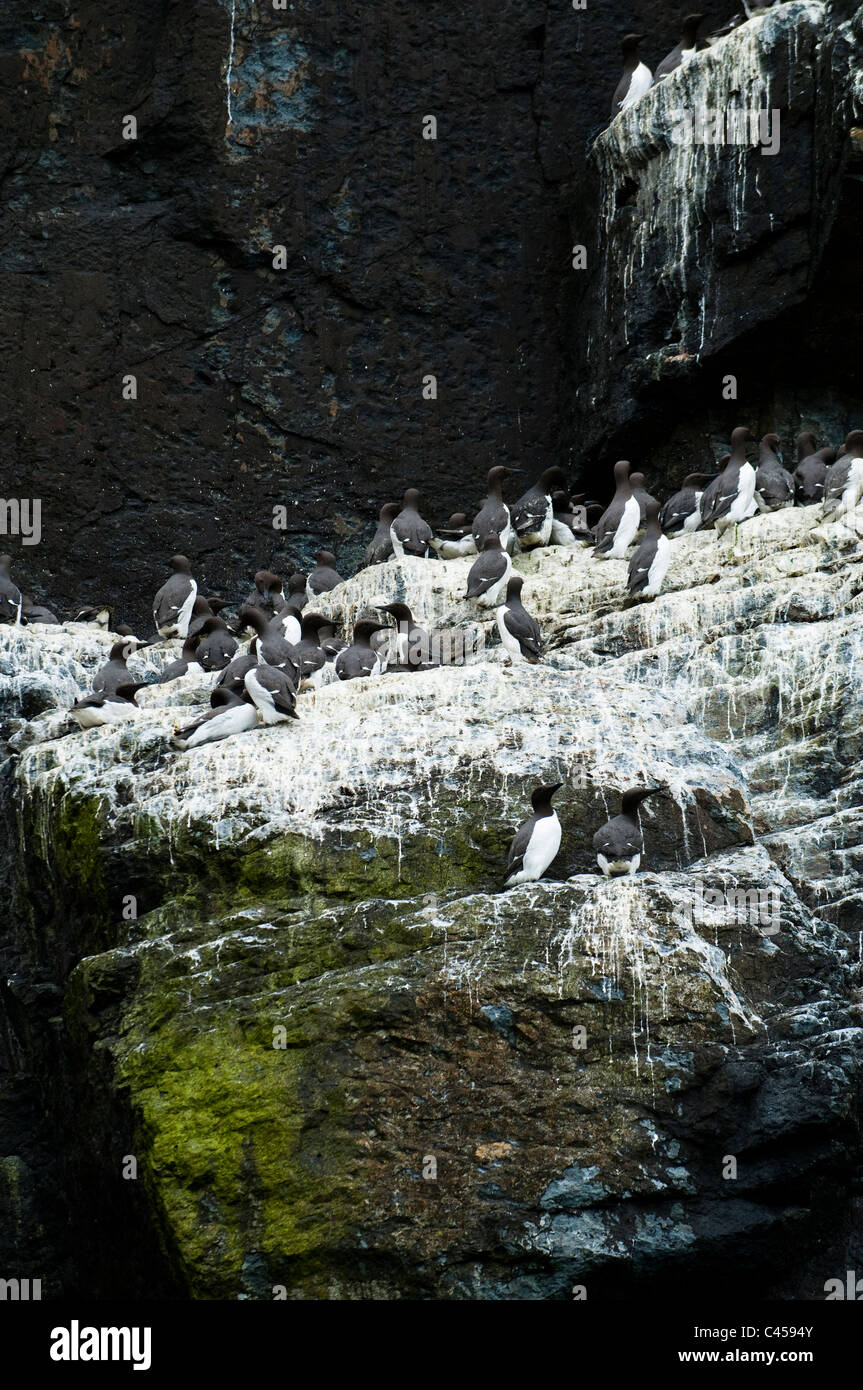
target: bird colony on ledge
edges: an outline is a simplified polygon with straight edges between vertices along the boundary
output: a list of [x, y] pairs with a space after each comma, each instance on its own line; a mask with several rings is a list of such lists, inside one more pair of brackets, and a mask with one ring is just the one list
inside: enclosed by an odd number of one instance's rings
[[[757, 467], [747, 460], [750, 430], [738, 426], [716, 476], [693, 472], [663, 505], [646, 491], [643, 477], [625, 459], [614, 464], [615, 494], [607, 507], [567, 491], [564, 471], [552, 466], [512, 505], [503, 500], [503, 486], [514, 470], [500, 465], [489, 470], [487, 497], [471, 522], [460, 512], [436, 533], [422, 516], [420, 492], [409, 487], [401, 505], [386, 503], [365, 556], [366, 566], [383, 566], [406, 557], [445, 563], [471, 558], [463, 600], [493, 613], [500, 640], [512, 663], [542, 660], [541, 626], [522, 604], [523, 576], [513, 573], [512, 554], [547, 546], [590, 548], [595, 561], [628, 560], [625, 606], [656, 598], [670, 566], [675, 535], [713, 528], [719, 544], [736, 546], [737, 527], [756, 514], [799, 505], [819, 508], [815, 523], [836, 521], [857, 534], [863, 522], [863, 429], [849, 433], [841, 450], [819, 446], [811, 432], [799, 434], [794, 473], [785, 468], [778, 436], [770, 432], [761, 438]], [[108, 609], [83, 609], [73, 620], [112, 630], [119, 637], [88, 691], [68, 711], [81, 730], [122, 723], [140, 714], [135, 695], [147, 682], [135, 682], [126, 664], [134, 652], [176, 639], [183, 642], [181, 654], [162, 667], [158, 684], [174, 682], [195, 665], [217, 675], [206, 713], [173, 732], [172, 745], [182, 751], [298, 717], [298, 697], [329, 682], [379, 678], [389, 671], [423, 672], [452, 662], [445, 645], [416, 621], [406, 603], [394, 600], [379, 607], [393, 623], [363, 617], [354, 622], [349, 640], [337, 632], [337, 620], [315, 610], [315, 604], [343, 584], [334, 554], [320, 550], [313, 570], [283, 579], [262, 569], [231, 623], [222, 615], [228, 601], [200, 594], [188, 558], [176, 554], [170, 562], [171, 574], [152, 600], [156, 637], [144, 641], [123, 625], [112, 625]], [[561, 848], [561, 826], [551, 802], [561, 783], [536, 787], [532, 795], [532, 815], [518, 828], [506, 863], [505, 887], [541, 878]], [[665, 794], [662, 788], [633, 787], [623, 793], [620, 813], [596, 832], [593, 845], [601, 873], [610, 877], [636, 874], [644, 847], [638, 808], [647, 797]], [[0, 556], [0, 621], [21, 629], [61, 621], [22, 593], [10, 573], [11, 556]]]

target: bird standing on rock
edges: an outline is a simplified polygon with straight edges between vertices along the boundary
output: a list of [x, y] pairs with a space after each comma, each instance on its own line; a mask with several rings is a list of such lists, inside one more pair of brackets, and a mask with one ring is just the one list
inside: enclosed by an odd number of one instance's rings
[[156, 630], [161, 638], [166, 639], [177, 637], [184, 640], [188, 636], [189, 626], [198, 589], [197, 582], [192, 578], [190, 564], [185, 556], [177, 554], [169, 561], [172, 575], [157, 592], [153, 601], [153, 613]]
[[847, 435], [843, 453], [829, 469], [826, 476], [822, 514], [826, 520], [839, 521], [855, 509], [863, 496], [863, 431], [855, 430]]
[[524, 608], [521, 599], [523, 580], [522, 575], [512, 575], [508, 580], [505, 598], [499, 602], [496, 611], [496, 620], [502, 644], [513, 661], [524, 660], [534, 665], [539, 661], [541, 650], [541, 631], [538, 622]]
[[224, 671], [238, 651], [238, 644], [222, 618], [214, 616], [206, 619], [200, 631], [200, 642], [195, 655], [196, 662], [207, 672]]
[[537, 881], [551, 864], [559, 851], [562, 832], [559, 819], [551, 804], [552, 798], [564, 783], [539, 785], [531, 794], [532, 815], [520, 825], [511, 844], [507, 861], [504, 887], [509, 888], [525, 882]]
[[701, 501], [704, 490], [702, 485], [712, 479], [713, 475], [701, 473], [692, 473], [685, 477], [682, 487], [662, 507], [659, 514], [660, 525], [667, 536], [698, 530], [701, 520]]
[[614, 465], [615, 495], [595, 526], [596, 544], [592, 553], [598, 558], [624, 559], [629, 546], [634, 538], [640, 523], [640, 504], [630, 484], [630, 462], [621, 459]]
[[317, 597], [324, 593], [330, 592], [343, 582], [342, 576], [336, 571], [336, 556], [327, 550], [322, 550], [317, 553], [315, 568], [309, 573], [306, 584], [306, 595], [308, 603], [313, 603]]
[[755, 470], [746, 458], [746, 447], [752, 437], [747, 427], [736, 427], [732, 433], [731, 440], [732, 448], [725, 467], [716, 482], [706, 489], [702, 501], [702, 521], [700, 530], [714, 525], [718, 539], [732, 524], [736, 528], [738, 524], [752, 514], [752, 510], [755, 506]]
[[659, 83], [673, 71], [696, 55], [698, 42], [697, 35], [698, 30], [705, 16], [697, 12], [685, 16], [682, 25], [682, 36], [679, 42], [661, 62], [657, 67], [654, 74], [654, 84]]
[[133, 638], [127, 638], [112, 645], [109, 655], [109, 660], [93, 675], [92, 690], [93, 694], [115, 695], [121, 686], [128, 685], [134, 679], [127, 667], [127, 660], [139, 646], [146, 645]]
[[629, 108], [649, 90], [653, 81], [651, 71], [640, 58], [639, 46], [645, 36], [631, 33], [624, 37], [621, 46], [624, 63], [624, 70], [613, 96], [611, 112], [612, 119], [621, 111]]
[[482, 552], [486, 541], [491, 534], [498, 535], [503, 550], [508, 551], [513, 535], [510, 510], [503, 500], [502, 493], [503, 481], [515, 470], [501, 465], [490, 469], [487, 476], [488, 495], [480, 510], [474, 518], [472, 525], [472, 536], [478, 553]]
[[642, 802], [649, 797], [663, 794], [661, 788], [631, 788], [623, 793], [620, 814], [607, 821], [593, 836], [593, 848], [597, 856], [597, 862], [604, 876], [615, 877], [626, 875], [633, 876], [637, 873], [644, 849], [644, 840], [639, 818], [639, 810]]
[[783, 467], [780, 440], [776, 434], [768, 433], [762, 437], [759, 447], [759, 464], [756, 474], [755, 499], [760, 511], [765, 512], [775, 511], [794, 505], [794, 481], [791, 474]]
[[267, 664], [286, 671], [295, 687], [299, 679], [299, 663], [296, 647], [285, 639], [276, 627], [269, 625], [260, 610], [243, 607], [239, 611], [238, 620], [240, 628], [249, 627], [253, 629], [256, 635], [250, 647], [259, 664]]
[[354, 624], [352, 643], [337, 654], [334, 665], [336, 675], [342, 681], [360, 678], [381, 676], [386, 669], [386, 661], [371, 645], [371, 639], [376, 633], [387, 630], [388, 625], [368, 620], [362, 620]]
[[399, 505], [394, 503], [386, 503], [380, 509], [378, 526], [374, 536], [365, 551], [364, 562], [366, 566], [385, 563], [393, 554], [393, 544], [391, 534], [391, 527], [400, 510]]
[[264, 664], [256, 664], [244, 674], [244, 686], [263, 723], [269, 726], [299, 717], [296, 711], [296, 689], [284, 671]]
[[418, 489], [410, 488], [405, 491], [402, 508], [391, 524], [390, 532], [394, 557], [400, 559], [405, 556], [421, 558], [427, 558], [433, 535], [432, 529], [420, 514], [419, 509], [421, 499]]
[[514, 503], [511, 512], [511, 518], [521, 549], [525, 550], [549, 544], [554, 516], [553, 491], [566, 487], [566, 476], [561, 468], [553, 466], [544, 470], [539, 480]]
[[501, 546], [501, 538], [492, 532], [486, 539], [482, 550], [469, 571], [467, 591], [464, 599], [474, 599], [481, 607], [495, 607], [505, 589], [512, 567], [512, 562], [509, 555]]
[[390, 613], [396, 621], [395, 642], [399, 665], [412, 670], [422, 670], [431, 669], [442, 664], [435, 657], [433, 649], [433, 640], [429, 633], [415, 622], [411, 610], [406, 603], [395, 602], [388, 605], [381, 605], [381, 611]]
[[630, 560], [628, 578], [628, 589], [631, 597], [656, 597], [660, 591], [671, 559], [671, 541], [663, 534], [659, 521], [659, 503], [652, 497], [647, 505], [644, 537], [637, 546]]
[[795, 500], [799, 506], [823, 501], [826, 478], [828, 469], [836, 460], [836, 450], [826, 445], [803, 457], [797, 465], [794, 472]]

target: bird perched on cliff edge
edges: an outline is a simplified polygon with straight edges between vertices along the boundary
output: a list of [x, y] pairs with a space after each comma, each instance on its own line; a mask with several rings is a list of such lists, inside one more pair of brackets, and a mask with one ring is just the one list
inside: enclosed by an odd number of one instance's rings
[[622, 41], [621, 46], [624, 63], [624, 72], [613, 95], [611, 113], [612, 120], [620, 111], [627, 109], [649, 90], [652, 84], [652, 73], [639, 56], [639, 45], [645, 36], [631, 33], [626, 35]]
[[533, 814], [520, 825], [511, 844], [507, 861], [504, 887], [509, 888], [524, 882], [537, 881], [550, 865], [559, 851], [562, 833], [559, 819], [551, 804], [552, 798], [564, 783], [542, 785], [535, 788], [531, 795]]
[[473, 599], [482, 607], [495, 607], [505, 589], [512, 567], [512, 562], [509, 555], [501, 546], [501, 540], [495, 533], [491, 533], [486, 539], [482, 550], [469, 571], [467, 590], [464, 599]]
[[630, 544], [634, 538], [640, 523], [640, 504], [630, 484], [630, 462], [621, 459], [614, 465], [615, 495], [595, 526], [596, 544], [592, 553], [599, 558], [623, 559]]
[[255, 728], [259, 721], [258, 711], [247, 694], [239, 695], [229, 688], [217, 684], [212, 690], [210, 698], [211, 709], [197, 720], [174, 733], [171, 739], [172, 746], [183, 751], [197, 747], [205, 743], [220, 740]]
[[783, 466], [780, 441], [776, 434], [768, 433], [762, 437], [759, 447], [759, 464], [756, 474], [756, 486], [755, 497], [759, 510], [763, 512], [774, 511], [793, 506], [794, 500], [794, 481], [791, 474]]
[[705, 16], [697, 12], [685, 16], [682, 25], [682, 37], [678, 43], [660, 63], [657, 67], [654, 74], [654, 85], [662, 80], [678, 67], [687, 62], [696, 55], [698, 42], [697, 32]]
[[157, 592], [153, 601], [154, 622], [159, 636], [164, 639], [178, 637], [184, 640], [188, 635], [189, 625], [198, 589], [197, 582], [192, 578], [190, 564], [184, 555], [177, 554], [172, 557], [169, 564], [173, 574]]
[[544, 470], [539, 480], [514, 503], [511, 512], [511, 519], [522, 550], [548, 545], [551, 535], [554, 511], [552, 498], [553, 490], [566, 487], [566, 476], [561, 468], [553, 466]]
[[829, 469], [826, 476], [822, 512], [824, 519], [838, 521], [853, 511], [863, 497], [863, 430], [854, 430], [847, 435], [843, 453]]
[[605, 877], [633, 876], [637, 873], [644, 849], [644, 841], [638, 813], [642, 802], [649, 797], [663, 794], [661, 788], [630, 788], [622, 794], [621, 813], [607, 821], [593, 836], [593, 848], [597, 856], [597, 863]]
[[701, 523], [701, 501], [704, 491], [704, 485], [713, 479], [714, 475], [702, 473], [693, 473], [686, 476], [682, 486], [662, 507], [659, 514], [660, 525], [667, 536], [695, 531]]
[[502, 644], [513, 661], [524, 660], [534, 665], [539, 661], [541, 650], [541, 632], [539, 624], [534, 617], [524, 609], [521, 599], [521, 592], [524, 581], [522, 575], [512, 575], [508, 580], [505, 597], [499, 603], [496, 609], [496, 620]]
[[736, 427], [732, 433], [731, 440], [732, 448], [725, 467], [716, 482], [706, 489], [702, 501], [702, 520], [700, 530], [715, 526], [718, 539], [732, 524], [736, 528], [739, 522], [750, 516], [755, 505], [755, 470], [746, 458], [746, 447], [752, 437], [747, 427]]
[[420, 492], [414, 488], [408, 488], [404, 495], [402, 508], [391, 524], [390, 531], [394, 557], [400, 559], [405, 556], [423, 558], [428, 558], [430, 541], [434, 538], [432, 529], [420, 514]]
[[659, 521], [659, 503], [652, 497], [647, 505], [644, 537], [636, 547], [630, 560], [628, 576], [628, 589], [631, 597], [656, 597], [660, 591], [671, 559], [671, 541], [663, 534]]
[[795, 500], [798, 505], [809, 505], [823, 500], [826, 477], [828, 469], [836, 460], [836, 450], [829, 446], [824, 446], [802, 458], [794, 470]]

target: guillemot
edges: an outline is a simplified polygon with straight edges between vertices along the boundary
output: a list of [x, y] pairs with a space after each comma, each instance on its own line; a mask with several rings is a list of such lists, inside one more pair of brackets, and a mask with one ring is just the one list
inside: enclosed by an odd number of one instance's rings
[[644, 849], [644, 840], [639, 818], [639, 806], [648, 797], [662, 793], [662, 788], [631, 788], [622, 794], [621, 813], [607, 821], [594, 835], [592, 844], [597, 856], [597, 863], [605, 877], [633, 876], [637, 873]]
[[512, 562], [508, 553], [502, 548], [500, 536], [492, 532], [486, 539], [482, 550], [469, 571], [467, 589], [464, 599], [473, 599], [482, 607], [495, 607], [504, 591], [512, 568]]
[[619, 460], [614, 466], [615, 495], [593, 529], [597, 540], [592, 553], [599, 558], [606, 559], [610, 558], [623, 559], [630, 544], [634, 538], [640, 523], [640, 506], [630, 484], [630, 463], [626, 460]]
[[320, 595], [331, 591], [343, 582], [342, 576], [336, 571], [336, 556], [327, 550], [320, 550], [316, 557], [316, 567], [309, 573], [306, 585], [306, 597], [310, 604]]
[[352, 643], [339, 652], [335, 659], [335, 674], [341, 680], [380, 676], [386, 669], [386, 662], [371, 645], [371, 639], [375, 633], [386, 630], [388, 625], [374, 622], [370, 620], [362, 620], [354, 624]]
[[541, 650], [541, 632], [539, 624], [534, 617], [524, 609], [521, 599], [521, 592], [524, 581], [522, 575], [513, 575], [508, 579], [505, 596], [496, 607], [496, 621], [502, 644], [513, 661], [523, 660], [535, 665], [539, 661]]
[[395, 602], [387, 605], [380, 605], [381, 611], [390, 613], [396, 621], [394, 636], [398, 665], [415, 671], [430, 669], [441, 664], [435, 657], [432, 636], [415, 621], [407, 603]]
[[621, 47], [624, 63], [624, 70], [613, 95], [611, 111], [612, 119], [620, 112], [629, 108], [649, 90], [652, 84], [652, 73], [645, 63], [640, 59], [639, 46], [645, 35], [629, 33], [622, 40]]
[[553, 497], [554, 490], [566, 487], [566, 475], [560, 467], [552, 466], [543, 471], [538, 481], [515, 502], [511, 509], [511, 518], [521, 549], [525, 550], [548, 545], [551, 537], [554, 516]]
[[381, 507], [379, 514], [379, 524], [372, 540], [367, 547], [364, 556], [364, 562], [366, 566], [384, 563], [393, 555], [393, 544], [391, 534], [391, 527], [400, 510], [399, 504], [387, 503]]
[[704, 491], [704, 484], [713, 480], [714, 475], [699, 473], [691, 473], [685, 477], [681, 488], [666, 501], [659, 512], [659, 521], [663, 531], [667, 535], [681, 534], [697, 530], [701, 521], [701, 502]]
[[172, 575], [157, 592], [153, 601], [153, 615], [157, 633], [164, 639], [175, 637], [185, 639], [188, 635], [189, 624], [198, 588], [196, 581], [192, 578], [190, 564], [186, 557], [178, 554], [172, 557], [170, 564]]
[[108, 725], [120, 724], [140, 714], [135, 698], [137, 691], [143, 688], [145, 683], [128, 682], [120, 685], [114, 692], [91, 693], [75, 701], [69, 712], [82, 730]]
[[473, 520], [471, 530], [477, 552], [482, 552], [488, 537], [494, 535], [499, 537], [501, 547], [507, 552], [513, 535], [510, 511], [502, 497], [502, 485], [504, 480], [516, 470], [500, 465], [489, 470], [487, 477], [488, 496]]
[[260, 722], [257, 708], [247, 695], [242, 696], [227, 688], [217, 684], [212, 690], [210, 698], [211, 709], [192, 723], [174, 732], [171, 738], [172, 745], [183, 751], [195, 748], [205, 743], [216, 741], [253, 729]]
[[9, 623], [20, 625], [23, 601], [21, 592], [12, 579], [10, 573], [12, 558], [10, 554], [2, 554], [0, 558], [0, 622]]
[[792, 476], [783, 466], [780, 440], [776, 434], [768, 433], [763, 436], [759, 445], [759, 463], [756, 473], [755, 497], [759, 510], [763, 512], [780, 510], [794, 505], [794, 481]]
[[652, 497], [647, 505], [644, 536], [635, 549], [629, 563], [628, 588], [630, 597], [656, 597], [659, 593], [671, 559], [671, 541], [662, 531], [659, 520], [659, 502]]
[[247, 671], [244, 678], [244, 685], [263, 723], [267, 726], [299, 718], [296, 709], [296, 689], [284, 671], [264, 664], [257, 664]]
[[532, 815], [520, 825], [511, 844], [506, 867], [504, 887], [509, 888], [524, 882], [532, 882], [538, 880], [556, 857], [560, 847], [562, 830], [558, 817], [551, 804], [553, 795], [564, 783], [540, 785], [531, 794]]
[[420, 495], [418, 489], [410, 488], [405, 491], [402, 508], [391, 524], [390, 533], [394, 556], [401, 560], [405, 555], [421, 558], [428, 557], [430, 541], [434, 538], [432, 529], [419, 513]]

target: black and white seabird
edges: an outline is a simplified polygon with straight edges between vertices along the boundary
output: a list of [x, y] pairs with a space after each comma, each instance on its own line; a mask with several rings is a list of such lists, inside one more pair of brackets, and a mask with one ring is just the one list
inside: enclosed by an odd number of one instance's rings
[[435, 655], [433, 640], [430, 634], [415, 621], [408, 605], [401, 602], [396, 602], [386, 605], [381, 605], [381, 611], [391, 614], [397, 623], [394, 634], [398, 665], [415, 671], [431, 669], [441, 664]]
[[390, 533], [394, 556], [399, 559], [405, 556], [423, 558], [428, 556], [430, 543], [433, 538], [433, 530], [419, 513], [420, 493], [416, 488], [410, 488], [405, 491], [402, 508], [391, 524]]
[[116, 725], [135, 717], [141, 712], [135, 701], [136, 692], [143, 687], [145, 683], [128, 682], [120, 685], [116, 690], [91, 693], [75, 701], [69, 712], [82, 730], [108, 725]]
[[271, 725], [299, 718], [296, 709], [296, 691], [292, 682], [283, 670], [259, 663], [248, 670], [244, 678], [244, 686], [264, 725]]
[[340, 680], [380, 676], [386, 670], [386, 661], [371, 645], [371, 639], [375, 633], [386, 630], [388, 625], [374, 622], [370, 620], [362, 620], [354, 624], [352, 643], [336, 655], [334, 670]]
[[562, 831], [558, 817], [551, 804], [553, 795], [564, 783], [540, 785], [531, 794], [532, 815], [520, 825], [511, 844], [507, 861], [504, 887], [509, 888], [525, 882], [536, 882], [548, 868], [559, 851]]
[[854, 430], [847, 435], [842, 455], [830, 467], [826, 475], [822, 514], [825, 519], [839, 521], [855, 509], [863, 496], [863, 430]]
[[308, 603], [313, 603], [316, 598], [323, 594], [331, 591], [344, 581], [336, 569], [336, 557], [330, 551], [322, 550], [316, 555], [316, 567], [309, 573], [306, 585], [306, 595]]
[[762, 437], [759, 447], [759, 464], [756, 474], [756, 484], [755, 499], [761, 512], [774, 511], [794, 506], [794, 481], [792, 476], [783, 466], [780, 440], [776, 434], [768, 433]]
[[486, 539], [482, 551], [474, 562], [469, 572], [465, 599], [474, 599], [481, 607], [496, 607], [503, 594], [512, 569], [512, 562], [508, 553], [501, 546], [501, 538], [492, 532]]
[[35, 603], [28, 595], [22, 595], [22, 621], [32, 625], [60, 625], [60, 619], [48, 607]]
[[21, 592], [11, 578], [10, 569], [12, 562], [12, 556], [4, 553], [0, 558], [0, 622], [19, 625], [21, 620], [23, 601]]
[[612, 119], [621, 111], [629, 108], [649, 90], [652, 84], [652, 75], [650, 70], [640, 57], [639, 46], [645, 36], [631, 33], [624, 37], [621, 46], [624, 63], [624, 70], [613, 96], [611, 112]]
[[170, 564], [172, 575], [158, 591], [153, 602], [153, 613], [155, 625], [159, 636], [165, 639], [176, 637], [184, 639], [188, 636], [189, 625], [198, 587], [196, 581], [192, 578], [190, 564], [186, 557], [178, 554], [172, 557]]
[[659, 502], [652, 497], [647, 505], [644, 536], [635, 549], [629, 563], [628, 588], [630, 596], [655, 597], [659, 594], [671, 559], [671, 541], [662, 531], [659, 520]]
[[258, 664], [255, 654], [250, 650], [236, 656], [220, 674], [216, 682], [216, 687], [224, 687], [242, 696], [245, 688], [244, 681], [246, 673]]
[[630, 474], [629, 480], [632, 491], [639, 505], [640, 524], [645, 523], [648, 507], [651, 502], [657, 500], [646, 490], [644, 474], [637, 472]]
[[222, 671], [228, 666], [238, 651], [238, 644], [224, 620], [217, 616], [213, 616], [206, 619], [200, 630], [200, 642], [195, 654], [195, 659], [206, 672]]
[[283, 582], [275, 573], [267, 570], [260, 570], [254, 576], [254, 588], [245, 601], [243, 606], [248, 607], [259, 608], [268, 619], [274, 616], [284, 603]]
[[798, 463], [794, 472], [795, 500], [798, 505], [807, 505], [823, 501], [826, 478], [828, 469], [836, 460], [836, 450], [829, 446], [825, 446], [805, 456]]
[[705, 16], [697, 12], [686, 16], [682, 24], [682, 36], [679, 42], [659, 64], [654, 72], [654, 83], [658, 83], [673, 71], [696, 55], [698, 42], [697, 32]]
[[714, 474], [692, 473], [685, 477], [682, 487], [667, 500], [659, 512], [659, 521], [664, 533], [669, 536], [698, 530], [701, 520], [701, 501], [705, 484], [713, 479]]
[[210, 698], [211, 709], [204, 715], [182, 729], [176, 730], [170, 741], [173, 746], [184, 751], [255, 728], [259, 721], [258, 710], [248, 695], [239, 695], [229, 688], [217, 684], [212, 690]]
[[725, 466], [718, 479], [706, 489], [702, 499], [702, 520], [700, 530], [714, 525], [718, 538], [732, 525], [736, 526], [743, 520], [752, 515], [757, 508], [755, 501], [755, 489], [756, 471], [746, 459], [746, 447], [752, 436], [746, 427], [736, 427], [732, 433], [731, 440], [732, 448]]
[[471, 529], [474, 542], [478, 553], [482, 552], [487, 538], [493, 534], [498, 536], [503, 549], [508, 552], [513, 534], [510, 511], [502, 497], [502, 481], [515, 471], [508, 467], [500, 465], [494, 467], [488, 472], [487, 479], [488, 496], [473, 520]]
[[301, 621], [301, 638], [295, 649], [300, 671], [299, 689], [314, 689], [320, 685], [322, 676], [327, 663], [327, 657], [321, 643], [320, 633], [332, 626], [332, 619], [320, 614], [304, 612]]
[[450, 516], [447, 527], [442, 529], [439, 536], [433, 537], [428, 543], [434, 548], [441, 559], [449, 560], [476, 553], [476, 546], [470, 524], [465, 513], [455, 513]]
[[238, 616], [238, 623], [243, 627], [251, 627], [257, 636], [250, 645], [250, 650], [256, 657], [259, 663], [273, 666], [285, 670], [294, 685], [298, 685], [299, 673], [299, 661], [296, 647], [285, 639], [277, 629], [275, 622], [268, 624], [263, 614], [259, 610], [242, 607]]
[[372, 540], [366, 549], [364, 559], [364, 566], [384, 563], [394, 554], [391, 533], [391, 527], [400, 510], [399, 504], [387, 503], [381, 507], [379, 515], [379, 524]]
[[496, 611], [496, 620], [502, 644], [513, 661], [524, 660], [534, 665], [539, 661], [541, 652], [541, 629], [536, 619], [524, 609], [521, 599], [521, 592], [524, 580], [522, 576], [513, 574], [508, 580], [505, 597], [499, 601]]
[[107, 630], [116, 630], [111, 627], [112, 615], [110, 608], [106, 607], [87, 606], [78, 610], [72, 622], [98, 626]]
[[109, 659], [94, 675], [92, 683], [92, 692], [97, 695], [104, 694], [115, 695], [121, 686], [128, 685], [134, 678], [127, 668], [127, 660], [141, 644], [134, 638], [127, 638], [113, 644], [109, 653]]
[[167, 683], [186, 675], [190, 667], [195, 664], [197, 647], [199, 640], [197, 634], [186, 638], [179, 658], [172, 661], [164, 667], [159, 678], [158, 684]]
[[592, 843], [600, 869], [605, 877], [633, 876], [638, 872], [644, 847], [644, 841], [639, 819], [639, 809], [642, 802], [648, 797], [662, 793], [660, 788], [632, 788], [623, 793], [620, 814], [612, 818], [595, 833]]
[[630, 462], [621, 459], [614, 465], [615, 494], [611, 502], [597, 522], [594, 531], [597, 542], [592, 553], [600, 558], [624, 559], [628, 548], [634, 538], [640, 523], [640, 506], [630, 484]]
[[553, 497], [554, 490], [566, 487], [566, 475], [560, 467], [553, 466], [544, 470], [538, 481], [513, 504], [511, 511], [511, 519], [522, 550], [548, 545], [551, 537], [554, 516]]

